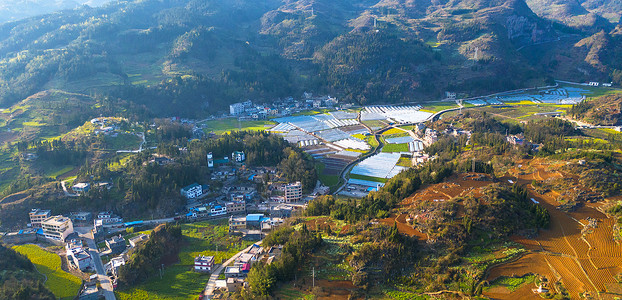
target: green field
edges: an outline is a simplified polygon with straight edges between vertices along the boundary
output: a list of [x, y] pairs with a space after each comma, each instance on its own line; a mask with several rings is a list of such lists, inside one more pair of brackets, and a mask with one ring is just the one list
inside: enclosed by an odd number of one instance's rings
[[421, 109], [421, 111], [434, 113], [447, 109], [453, 108], [457, 108], [458, 107], [456, 103], [452, 101], [451, 102], [447, 101], [449, 102], [434, 102], [423, 104], [423, 109]]
[[527, 275], [522, 277], [502, 277], [498, 278], [491, 282], [489, 286], [484, 288], [484, 290], [488, 290], [494, 287], [498, 287], [500, 286], [505, 288], [512, 292], [520, 288], [524, 284], [529, 283], [533, 283], [535, 279], [535, 275]]
[[208, 127], [204, 130], [209, 133], [213, 131], [216, 134], [222, 134], [237, 130], [247, 130], [256, 131], [267, 130], [272, 126], [266, 128], [266, 125], [275, 125], [278, 123], [271, 121], [266, 120], [258, 121], [240, 121], [236, 118], [225, 118], [227, 119], [211, 120], [204, 122]]
[[355, 174], [350, 173], [349, 176], [350, 178], [355, 179], [365, 180], [369, 181], [385, 183], [388, 181], [388, 180], [389, 179], [370, 176]]
[[63, 299], [72, 299], [78, 294], [81, 284], [81, 279], [62, 270], [61, 267], [61, 258], [55, 254], [44, 250], [36, 245], [30, 244], [26, 245], [15, 246], [13, 249], [22, 254], [27, 256], [29, 260], [31, 260], [39, 272], [43, 274], [47, 279], [45, 282], [45, 286], [49, 288], [54, 294], [57, 297]]
[[209, 274], [202, 274], [192, 271], [195, 256], [202, 255], [208, 255], [215, 256], [216, 263], [220, 263], [222, 259], [227, 259], [253, 243], [248, 241], [242, 241], [240, 237], [229, 236], [227, 220], [223, 220], [200, 222], [182, 225], [182, 233], [184, 237], [184, 245], [179, 254], [179, 262], [171, 266], [165, 268], [162, 278], [158, 276], [152, 277], [145, 283], [126, 289], [114, 292], [119, 299], [197, 299], [209, 278]]
[[382, 147], [382, 152], [408, 152], [409, 150], [408, 144], [407, 143], [399, 144], [387, 144], [389, 143], [385, 144], [383, 148]]

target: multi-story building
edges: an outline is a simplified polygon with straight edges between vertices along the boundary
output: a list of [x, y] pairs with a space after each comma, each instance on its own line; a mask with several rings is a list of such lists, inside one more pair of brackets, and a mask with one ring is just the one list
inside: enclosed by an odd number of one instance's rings
[[245, 110], [244, 104], [242, 103], [235, 103], [230, 105], [230, 114], [233, 115], [237, 115], [242, 114]]
[[199, 184], [195, 183], [181, 189], [180, 191], [181, 195], [187, 198], [187, 199], [191, 199], [196, 198], [202, 195], [202, 188]]
[[122, 236], [118, 235], [120, 236], [115, 236], [110, 239], [106, 240], [105, 242], [107, 246], [111, 251], [112, 254], [119, 254], [123, 252], [126, 248], [125, 240]]
[[193, 199], [198, 197], [202, 195], [203, 190], [202, 186], [196, 183], [195, 183], [181, 189], [181, 195], [187, 198], [188, 199]]
[[214, 256], [205, 256], [201, 255], [194, 258], [194, 270], [197, 272], [211, 272], [212, 267], [213, 267], [215, 261]]
[[89, 253], [83, 249], [81, 241], [77, 240], [70, 240], [66, 245], [67, 258], [74, 263], [77, 268], [83, 271], [91, 266], [91, 257]]
[[88, 192], [90, 188], [90, 184], [88, 183], [76, 183], [72, 188], [73, 191], [77, 193], [84, 193]]
[[245, 214], [246, 212], [246, 203], [243, 201], [238, 201], [234, 202], [230, 202], [226, 203], [226, 209], [227, 213], [232, 214]]
[[244, 162], [246, 158], [245, 155], [246, 154], [242, 151], [233, 151], [231, 155], [231, 159], [236, 162]]
[[216, 216], [223, 215], [227, 214], [227, 209], [225, 205], [224, 207], [222, 206], [218, 205], [211, 208], [210, 213], [211, 216]]
[[240, 217], [231, 216], [229, 219], [229, 231], [230, 233], [238, 231], [242, 229], [246, 229], [246, 216], [238, 216]]
[[68, 235], [73, 234], [73, 222], [68, 218], [60, 215], [50, 217], [41, 222], [41, 228], [42, 226], [44, 236], [49, 239], [56, 241], [64, 242]]
[[292, 202], [297, 202], [301, 200], [302, 198], [302, 186], [300, 181], [286, 185], [284, 189], [285, 197], [285, 201], [289, 203]]
[[30, 213], [29, 214], [31, 226], [34, 228], [41, 228], [41, 225], [42, 221], [43, 221], [51, 216], [51, 210], [32, 209]]

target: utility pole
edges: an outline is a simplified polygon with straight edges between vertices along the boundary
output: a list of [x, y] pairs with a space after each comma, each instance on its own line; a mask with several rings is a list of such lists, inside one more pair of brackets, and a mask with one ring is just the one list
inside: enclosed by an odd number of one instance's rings
[[313, 267], [313, 276], [312, 274], [313, 280], [313, 287], [315, 287], [315, 267]]

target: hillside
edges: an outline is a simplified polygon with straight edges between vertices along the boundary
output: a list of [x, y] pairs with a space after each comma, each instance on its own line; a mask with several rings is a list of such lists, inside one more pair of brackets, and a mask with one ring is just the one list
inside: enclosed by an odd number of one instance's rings
[[87, 5], [93, 7], [101, 6], [111, 1], [112, 0], [56, 0], [52, 1], [46, 0], [3, 0], [0, 4], [0, 24], [5, 22], [14, 21], [38, 15], [46, 14], [62, 10], [73, 9], [78, 8], [82, 5]]
[[[569, 45], [588, 35], [575, 33], [571, 38], [531, 11], [525, 2], [516, 0], [428, 2], [412, 1], [331, 1], [325, 0], [273, 1], [248, 1], [148, 0], [116, 2], [97, 8], [85, 7], [0, 25], [0, 107], [6, 107], [42, 90], [59, 89], [76, 93], [98, 93], [146, 105], [160, 115], [198, 115], [227, 109], [228, 104], [246, 98], [268, 101], [282, 97], [297, 96], [306, 91], [334, 94], [344, 99], [362, 103], [411, 101], [415, 99], [438, 100], [446, 89], [471, 95], [551, 83], [551, 77], [574, 80], [609, 78], [613, 63], [605, 62], [601, 69], [584, 62], [586, 51]], [[569, 60], [569, 69], [555, 68], [558, 53], [568, 50], [563, 56]], [[570, 12], [581, 20], [585, 10]], [[545, 45], [544, 51], [534, 50], [537, 45]]]
[[622, 94], [614, 94], [605, 96], [589, 101], [585, 101], [573, 106], [570, 112], [573, 118], [595, 125], [612, 126], [622, 125], [620, 121], [622, 114]]

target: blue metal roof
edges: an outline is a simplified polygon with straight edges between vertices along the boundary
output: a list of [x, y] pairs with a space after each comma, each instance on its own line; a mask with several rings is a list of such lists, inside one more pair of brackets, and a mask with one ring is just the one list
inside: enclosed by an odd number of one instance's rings
[[253, 174], [249, 176], [248, 180], [251, 181], [254, 179], [255, 175], [256, 174]]
[[263, 214], [250, 214], [246, 216], [246, 221], [249, 222], [260, 222], [260, 221], [263, 216]]
[[127, 222], [123, 224], [127, 227], [137, 225], [139, 225], [143, 223], [143, 221], [135, 221], [131, 222]]

